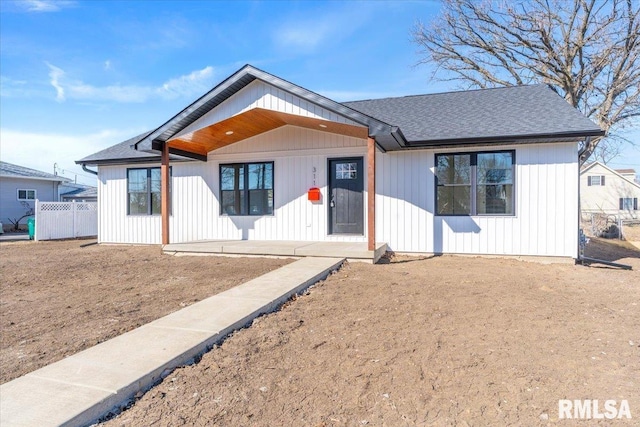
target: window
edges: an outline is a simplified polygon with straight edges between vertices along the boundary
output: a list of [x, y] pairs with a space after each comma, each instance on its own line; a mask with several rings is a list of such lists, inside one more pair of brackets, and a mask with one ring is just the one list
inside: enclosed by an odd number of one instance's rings
[[471, 170], [470, 155], [455, 155], [440, 155], [436, 156], [436, 160], [437, 174], [436, 173], [437, 187], [436, 192], [437, 196], [438, 214], [443, 215], [467, 215], [471, 213]]
[[220, 184], [221, 214], [233, 216], [242, 215], [273, 215], [273, 172], [274, 166], [273, 162], [265, 162], [261, 163], [249, 163], [220, 165]]
[[636, 198], [620, 198], [619, 201], [619, 209], [622, 210], [627, 210], [629, 211], [634, 210], [638, 210], [638, 199]]
[[604, 186], [605, 184], [605, 176], [600, 175], [596, 175], [594, 176], [588, 176], [588, 186]]
[[336, 179], [357, 179], [357, 163], [337, 163], [336, 166]]
[[[161, 214], [161, 168], [141, 168], [139, 169], [127, 169], [128, 215], [157, 215]], [[171, 167], [169, 172], [171, 173]]]
[[17, 192], [17, 200], [22, 201], [36, 200], [36, 190], [28, 189], [18, 189]]
[[436, 154], [436, 209], [437, 215], [514, 215], [515, 210], [514, 195], [514, 179], [515, 151], [492, 152], [447, 154]]

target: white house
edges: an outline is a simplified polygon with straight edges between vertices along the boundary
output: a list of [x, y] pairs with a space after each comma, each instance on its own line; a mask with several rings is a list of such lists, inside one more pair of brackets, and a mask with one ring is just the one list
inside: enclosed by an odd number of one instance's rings
[[98, 167], [99, 242], [157, 244], [230, 239], [359, 242], [371, 249], [379, 242], [387, 243], [390, 249], [399, 252], [519, 255], [577, 257], [578, 215], [579, 143], [586, 138], [603, 136], [604, 132], [545, 85], [527, 86], [378, 99], [339, 103], [248, 65], [246, 65], [158, 128], [79, 160], [79, 164]]
[[614, 169], [615, 171], [623, 177], [631, 181], [638, 183], [639, 181], [637, 177], [635, 169], [627, 168], [629, 169]]
[[640, 184], [634, 181], [635, 170], [625, 170], [621, 173], [599, 162], [594, 162], [581, 169], [580, 197], [582, 214], [590, 214], [594, 213], [612, 215], [625, 219], [640, 219], [640, 210], [638, 210], [638, 201], [640, 197]]

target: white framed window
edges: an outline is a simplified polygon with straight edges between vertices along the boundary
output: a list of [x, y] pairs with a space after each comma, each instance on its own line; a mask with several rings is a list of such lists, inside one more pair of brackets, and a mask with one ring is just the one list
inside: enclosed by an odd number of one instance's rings
[[35, 200], [37, 195], [36, 190], [30, 189], [18, 189], [17, 192], [17, 200], [20, 201], [31, 201]]
[[357, 163], [337, 163], [336, 166], [336, 179], [357, 179]]

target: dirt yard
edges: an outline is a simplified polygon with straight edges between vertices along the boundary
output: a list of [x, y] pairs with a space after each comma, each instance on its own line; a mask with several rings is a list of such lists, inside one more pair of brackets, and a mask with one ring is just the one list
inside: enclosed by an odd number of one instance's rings
[[286, 264], [289, 260], [255, 258], [177, 257], [162, 254], [158, 246], [80, 246], [90, 242], [80, 240], [53, 242], [17, 242], [0, 244], [0, 268], [1, 276], [0, 299], [0, 383], [5, 382], [125, 332]]
[[633, 223], [635, 224], [629, 224], [624, 226], [623, 229], [623, 233], [626, 240], [635, 242], [639, 244], [640, 244], [640, 224]]
[[315, 426], [488, 425], [576, 425], [571, 421], [558, 419], [558, 399], [600, 399], [601, 407], [606, 399], [628, 400], [633, 420], [616, 420], [615, 425], [637, 425], [640, 408], [640, 252], [601, 241], [590, 248], [590, 256], [602, 256], [602, 247], [619, 262], [634, 264], [635, 272], [560, 264], [548, 265], [512, 260], [446, 256], [431, 258], [397, 258], [385, 265], [349, 264], [302, 296], [286, 304], [281, 311], [258, 318], [251, 327], [239, 331], [204, 356], [198, 364], [178, 369], [128, 409], [105, 424], [112, 426], [245, 425], [250, 426], [303, 425]]

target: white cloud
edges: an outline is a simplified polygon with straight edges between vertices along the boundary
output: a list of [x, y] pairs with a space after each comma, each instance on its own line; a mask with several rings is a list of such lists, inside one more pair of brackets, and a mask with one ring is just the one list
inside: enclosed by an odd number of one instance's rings
[[107, 70], [107, 71], [112, 69], [112, 65], [110, 60], [106, 60], [104, 63], [104, 69]]
[[[0, 157], [4, 161], [52, 173], [54, 163], [57, 163], [60, 168], [77, 173], [79, 182], [90, 184], [86, 179], [80, 180], [82, 175], [87, 175], [75, 161], [115, 144], [142, 132], [142, 129], [114, 130], [103, 130], [99, 132], [87, 134], [50, 134], [29, 132], [0, 128], [0, 139], [2, 143], [0, 147]], [[65, 176], [74, 179], [70, 174]]]
[[75, 1], [57, 0], [22, 0], [19, 2], [25, 10], [29, 12], [55, 12], [60, 10], [66, 7], [75, 6], [76, 2]]
[[193, 93], [194, 89], [197, 88], [196, 92], [201, 93], [210, 88], [210, 82], [212, 81], [214, 74], [214, 70], [212, 66], [208, 66], [203, 69], [191, 72], [190, 74], [171, 79], [164, 83], [161, 88], [158, 88], [158, 92], [162, 97], [176, 98], [181, 96], [186, 93]]
[[276, 26], [273, 36], [275, 43], [281, 48], [290, 51], [296, 51], [309, 53], [324, 44], [339, 41], [358, 30], [368, 19], [369, 13], [361, 7], [356, 7], [348, 3], [343, 7], [316, 15], [311, 18], [297, 15], [288, 17], [281, 25]]
[[64, 89], [60, 84], [60, 80], [65, 74], [63, 70], [48, 63], [46, 63], [50, 70], [49, 74], [50, 80], [51, 85], [55, 88], [57, 93], [56, 98], [57, 101], [61, 102], [65, 100], [65, 93]]
[[332, 33], [333, 27], [330, 22], [325, 21], [313, 25], [313, 30], [309, 31], [308, 23], [295, 23], [284, 26], [277, 32], [276, 39], [277, 43], [284, 47], [304, 49], [312, 49], [316, 47]]
[[28, 92], [29, 87], [26, 80], [18, 80], [14, 79], [4, 76], [0, 76], [0, 97], [9, 97], [18, 96]]
[[63, 69], [47, 63], [50, 70], [50, 83], [56, 90], [56, 99], [60, 102], [65, 100], [98, 101], [109, 101], [125, 103], [141, 103], [153, 98], [172, 99], [183, 97], [192, 97], [203, 93], [212, 87], [214, 75], [214, 68], [210, 66], [169, 80], [159, 86], [131, 85], [116, 84], [105, 86], [95, 86], [82, 81], [69, 78]]

